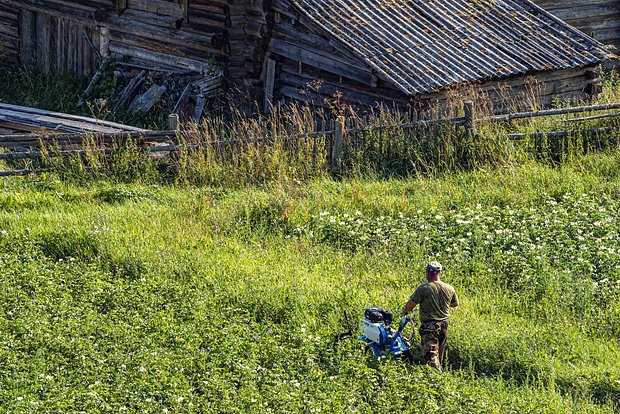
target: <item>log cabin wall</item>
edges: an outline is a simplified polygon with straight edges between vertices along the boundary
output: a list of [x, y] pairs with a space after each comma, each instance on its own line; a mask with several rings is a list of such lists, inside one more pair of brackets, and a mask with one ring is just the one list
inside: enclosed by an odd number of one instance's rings
[[[268, 47], [268, 59], [274, 62], [274, 72], [268, 75], [266, 67], [263, 77], [267, 95], [271, 95], [273, 102], [309, 101], [318, 106], [329, 107], [336, 99], [336, 94], [342, 94], [342, 102], [357, 105], [375, 105], [382, 104], [391, 105], [395, 102], [404, 106], [409, 100], [408, 96], [381, 82], [362, 61], [346, 53], [333, 45], [329, 38], [310, 28], [310, 22], [300, 20], [299, 15], [291, 14], [284, 3], [276, 1], [274, 5], [274, 22]], [[269, 76], [273, 77], [273, 92], [270, 86]]]
[[92, 73], [97, 69], [97, 55], [115, 54], [128, 57], [151, 66], [203, 72], [210, 72], [225, 61], [227, 28], [231, 26], [227, 0], [128, 0], [0, 0], [0, 34], [8, 38], [9, 52], [18, 56], [23, 64], [47, 71], [51, 70], [66, 71], [81, 75]]
[[616, 47], [615, 54], [620, 53], [620, 1], [616, 0], [598, 0], [594, 1], [572, 0], [533, 0], [536, 4], [573, 26], [596, 39], [606, 45], [611, 45]]
[[231, 0], [229, 6], [229, 17], [232, 23], [229, 32], [229, 59], [227, 67], [227, 74], [234, 91], [241, 100], [241, 104], [247, 112], [253, 112], [257, 109], [253, 102], [261, 100], [265, 89], [261, 78], [266, 52], [266, 43], [270, 35], [268, 20], [270, 1], [266, 0]]
[[[99, 40], [99, 29], [93, 24], [80, 22], [40, 11], [22, 9], [20, 13], [19, 26], [20, 32], [19, 55], [22, 63], [28, 66], [35, 67], [47, 73], [53, 69], [62, 72], [70, 72], [82, 76], [86, 76], [94, 71], [98, 65], [96, 56]], [[87, 39], [91, 40], [91, 44]]]
[[464, 85], [446, 90], [436, 94], [426, 95], [426, 99], [438, 104], [444, 108], [452, 108], [459, 105], [464, 101], [469, 100], [476, 102], [482, 111], [491, 114], [510, 113], [541, 109], [551, 106], [558, 101], [580, 101], [590, 95], [597, 93], [600, 87], [597, 66], [590, 67], [553, 70], [531, 74], [513, 76], [503, 79], [490, 80], [478, 84]]
[[549, 107], [558, 100], [581, 100], [589, 94], [596, 93], [598, 86], [597, 72], [595, 67], [571, 69], [516, 76], [511, 77], [455, 86], [435, 93], [407, 96], [379, 80], [376, 87], [361, 84], [351, 79], [344, 78], [297, 61], [276, 56], [277, 62], [274, 101], [285, 102], [308, 102], [317, 107], [328, 109], [333, 107], [336, 94], [341, 94], [339, 102], [361, 111], [381, 106], [403, 110], [440, 110], [443, 115], [454, 115], [454, 108], [460, 108], [463, 102], [469, 100], [475, 101], [484, 113], [495, 114], [538, 109]]
[[100, 26], [109, 30], [109, 51], [117, 55], [131, 57], [135, 59], [145, 61], [150, 65], [168, 67], [199, 72], [209, 72], [224, 64], [227, 44], [226, 39], [227, 31], [231, 24], [229, 16], [228, 0], [167, 0], [126, 0], [117, 12], [101, 22]]
[[45, 2], [38, 0], [22, 0], [18, 1], [0, 0], [0, 10], [6, 8], [17, 12], [17, 19], [10, 25], [14, 30], [14, 55], [8, 57], [18, 60], [26, 66], [35, 67], [44, 71], [56, 70], [62, 72], [67, 71], [83, 76], [93, 72], [97, 65], [97, 55], [99, 44], [99, 30], [93, 18], [93, 11], [98, 7], [107, 6], [110, 1], [93, 1], [73, 2], [67, 1]]
[[292, 8], [288, 0], [274, 0], [272, 6], [268, 27], [269, 41], [267, 45], [266, 63], [263, 68], [262, 78], [265, 89], [265, 107], [271, 102], [308, 101], [317, 106], [328, 107], [338, 100], [337, 95], [342, 94], [341, 102], [357, 106], [397, 105], [406, 106], [410, 99], [407, 95], [380, 80], [363, 61], [342, 48], [328, 36]]
[[19, 45], [19, 34], [18, 30], [19, 14], [19, 9], [13, 5], [0, 3], [0, 56], [5, 58], [12, 62], [17, 62], [19, 53], [18, 47]]

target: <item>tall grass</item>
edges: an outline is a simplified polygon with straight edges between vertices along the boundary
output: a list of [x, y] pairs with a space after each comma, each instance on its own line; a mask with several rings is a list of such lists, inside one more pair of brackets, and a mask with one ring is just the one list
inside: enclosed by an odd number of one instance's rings
[[[198, 124], [189, 124], [178, 134], [179, 150], [152, 159], [149, 153], [126, 141], [115, 143], [109, 158], [101, 157], [100, 145], [87, 138], [84, 144], [86, 155], [68, 160], [46, 162], [46, 166], [64, 176], [106, 177], [118, 181], [173, 181], [180, 184], [214, 185], [235, 187], [279, 182], [304, 181], [331, 173], [333, 114], [322, 112], [310, 107], [294, 105], [287, 107], [277, 107], [267, 116], [250, 117], [233, 110], [224, 117], [211, 117]], [[620, 143], [617, 132], [620, 122], [619, 118], [599, 119], [572, 123], [566, 122], [575, 117], [586, 117], [592, 114], [565, 115], [519, 120], [508, 123], [477, 123], [475, 134], [469, 134], [461, 127], [451, 126], [447, 123], [410, 127], [411, 121], [438, 118], [439, 109], [423, 114], [405, 114], [384, 107], [362, 114], [347, 109], [341, 174], [345, 176], [365, 175], [398, 177], [503, 167], [532, 160], [557, 165], [580, 158], [589, 153], [617, 148]], [[618, 74], [612, 71], [603, 73], [604, 87], [598, 103], [618, 102], [620, 98]], [[443, 116], [463, 116], [463, 100], [471, 98], [465, 91], [463, 95], [453, 97]], [[493, 101], [483, 94], [474, 102], [478, 117], [493, 113]], [[565, 137], [535, 137], [536, 132], [572, 130]], [[555, 107], [582, 105], [586, 102], [558, 102]], [[536, 86], [531, 86], [526, 94], [534, 101]], [[523, 139], [510, 139], [509, 134], [525, 134]], [[595, 128], [609, 128], [609, 132], [591, 132]], [[325, 134], [307, 134], [327, 130]]]
[[[302, 181], [330, 173], [330, 157], [332, 153], [331, 133], [299, 139], [299, 135], [335, 128], [329, 121], [336, 115], [345, 115], [346, 121], [343, 166], [339, 173], [348, 176], [363, 174], [377, 176], [407, 176], [500, 167], [531, 160], [554, 164], [561, 164], [591, 152], [615, 148], [619, 143], [617, 133], [598, 134], [590, 132], [594, 128], [608, 127], [617, 132], [619, 119], [567, 123], [568, 118], [590, 114], [536, 118], [506, 123], [478, 124], [475, 136], [466, 134], [463, 128], [444, 124], [411, 128], [406, 125], [415, 120], [463, 116], [463, 101], [473, 100], [477, 117], [493, 114], [499, 104], [503, 111], [536, 110], [540, 86], [533, 80], [521, 91], [504, 90], [482, 91], [474, 88], [451, 91], [443, 109], [432, 108], [427, 111], [405, 114], [383, 107], [361, 113], [342, 107], [335, 115], [304, 106], [275, 107], [269, 115], [249, 117], [232, 109], [224, 116], [205, 119], [199, 124], [188, 124], [183, 127], [188, 133], [179, 135], [180, 149], [166, 157], [149, 158], [149, 153], [121, 140], [113, 145], [112, 157], [105, 159], [99, 151], [100, 144], [87, 137], [84, 143], [86, 155], [65, 160], [48, 159], [40, 166], [29, 161], [13, 162], [15, 168], [48, 168], [68, 179], [89, 179], [99, 177], [126, 182], [134, 180], [155, 182], [172, 181], [179, 183], [238, 186], [296, 180]], [[24, 69], [10, 69], [1, 62], [0, 83], [5, 85], [0, 92], [0, 99], [16, 103], [69, 112], [76, 112], [74, 101], [83, 87], [83, 80], [55, 75], [46, 76], [38, 72]], [[603, 92], [597, 97], [598, 103], [618, 102], [620, 98], [620, 82], [616, 70], [602, 72]], [[569, 136], [558, 138], [528, 138], [529, 133], [568, 130], [574, 131]], [[555, 101], [555, 108], [578, 105], [586, 102]], [[99, 110], [95, 105], [93, 116], [110, 117], [105, 108]], [[507, 139], [510, 133], [525, 133], [527, 138], [519, 140]], [[51, 156], [57, 150], [49, 148]]]
[[309, 107], [294, 106], [285, 112], [275, 109], [268, 116], [255, 119], [247, 117], [237, 112], [232, 115], [232, 121], [226, 121], [222, 118], [209, 118], [198, 124], [189, 125], [189, 134], [180, 134], [181, 149], [176, 156], [176, 182], [200, 184], [237, 186], [244, 183], [262, 184], [276, 181], [289, 182], [317, 177], [325, 173], [328, 157], [329, 145], [324, 136], [308, 138], [297, 137], [315, 131], [317, 114]]
[[55, 74], [45, 74], [37, 70], [18, 67], [0, 58], [0, 102], [33, 107], [43, 109], [69, 113], [75, 113], [77, 98], [85, 86], [85, 80], [69, 75]]
[[85, 183], [92, 180], [109, 180], [116, 183], [137, 182], [155, 182], [159, 180], [155, 164], [149, 154], [137, 146], [136, 141], [129, 136], [116, 138], [112, 142], [105, 145], [92, 136], [86, 136], [83, 140], [80, 150], [74, 152], [69, 155], [63, 153], [63, 149], [57, 145], [51, 144], [42, 148], [42, 158], [39, 167], [50, 171], [66, 182]]

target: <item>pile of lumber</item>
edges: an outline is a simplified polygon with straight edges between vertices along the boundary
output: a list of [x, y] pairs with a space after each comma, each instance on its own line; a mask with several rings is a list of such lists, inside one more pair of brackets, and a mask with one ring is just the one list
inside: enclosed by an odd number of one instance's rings
[[182, 121], [194, 120], [199, 121], [206, 107], [211, 106], [224, 92], [225, 82], [221, 72], [209, 74], [204, 74], [190, 70], [185, 70], [156, 66], [149, 62], [133, 59], [126, 61], [113, 61], [107, 57], [91, 80], [82, 97], [78, 102], [78, 106], [82, 106], [88, 101], [93, 101], [101, 104], [105, 102], [105, 109], [115, 114], [120, 113], [148, 113], [158, 104], [166, 114], [179, 114]]
[[0, 103], [0, 127], [9, 130], [14, 130], [41, 133], [81, 133], [110, 134], [131, 132], [138, 133], [147, 131], [143, 129], [102, 120], [80, 116], [48, 111], [39, 109], [8, 104]]

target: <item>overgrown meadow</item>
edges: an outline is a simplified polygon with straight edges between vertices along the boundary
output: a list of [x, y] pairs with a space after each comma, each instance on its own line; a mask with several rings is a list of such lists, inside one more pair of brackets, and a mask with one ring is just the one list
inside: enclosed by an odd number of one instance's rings
[[[2, 168], [45, 168], [40, 175], [2, 179], [0, 192], [0, 412], [291, 413], [343, 412], [360, 413], [620, 413], [620, 168], [617, 133], [603, 136], [589, 134], [587, 127], [618, 127], [617, 119], [588, 121], [563, 140], [508, 140], [507, 133], [565, 129], [566, 119], [558, 118], [478, 129], [481, 140], [449, 132], [433, 140], [394, 128], [390, 135], [362, 131], [365, 140], [346, 144], [343, 174], [332, 175], [326, 159], [330, 148], [311, 139], [294, 145], [279, 141], [264, 147], [252, 144], [221, 152], [209, 143], [222, 135], [221, 119], [203, 125], [205, 135], [161, 164], [128, 140], [111, 149], [111, 157], [103, 157], [95, 142], [85, 142], [86, 152], [75, 157], [55, 158], [51, 147], [42, 163], [12, 162]], [[462, 302], [452, 315], [444, 375], [422, 365], [416, 349], [416, 365], [365, 355], [356, 338], [333, 344], [334, 335], [347, 329], [342, 312], [347, 311], [354, 326], [367, 306], [380, 306], [397, 313], [423, 278], [423, 267], [431, 259], [444, 263], [444, 279], [455, 286]], [[305, 133], [315, 126], [314, 114], [303, 108], [282, 122], [243, 119], [238, 126], [243, 133], [261, 137], [266, 132]], [[610, 73], [600, 102], [618, 102], [618, 76]], [[45, 80], [23, 70], [14, 76], [4, 72], [7, 82], [23, 78], [34, 87]], [[372, 121], [404, 122], [381, 112]], [[25, 88], [6, 89], [17, 97]], [[406, 331], [415, 343], [417, 332]]]
[[[619, 336], [620, 330], [620, 238], [618, 223], [620, 208], [620, 152], [610, 152], [553, 168], [530, 162], [490, 172], [467, 172], [447, 176], [391, 180], [351, 179], [340, 181], [322, 179], [241, 189], [145, 184], [114, 184], [103, 180], [83, 185], [68, 184], [50, 175], [2, 180], [0, 194], [0, 406], [3, 412], [281, 412], [559, 413], [608, 413], [618, 409], [620, 398]], [[332, 345], [333, 334], [346, 329], [342, 314], [346, 309], [355, 324], [367, 306], [378, 305], [397, 312], [423, 278], [423, 265], [430, 259], [441, 260], [446, 269], [444, 279], [456, 287], [463, 304], [453, 312], [445, 373], [441, 377], [428, 367], [366, 356], [355, 339]]]

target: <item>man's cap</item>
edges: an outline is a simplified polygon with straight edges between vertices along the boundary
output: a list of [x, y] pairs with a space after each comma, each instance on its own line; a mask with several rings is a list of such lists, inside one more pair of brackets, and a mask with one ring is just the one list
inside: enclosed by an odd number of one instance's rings
[[438, 273], [442, 271], [442, 264], [437, 261], [432, 261], [428, 263], [425, 270], [431, 273]]

